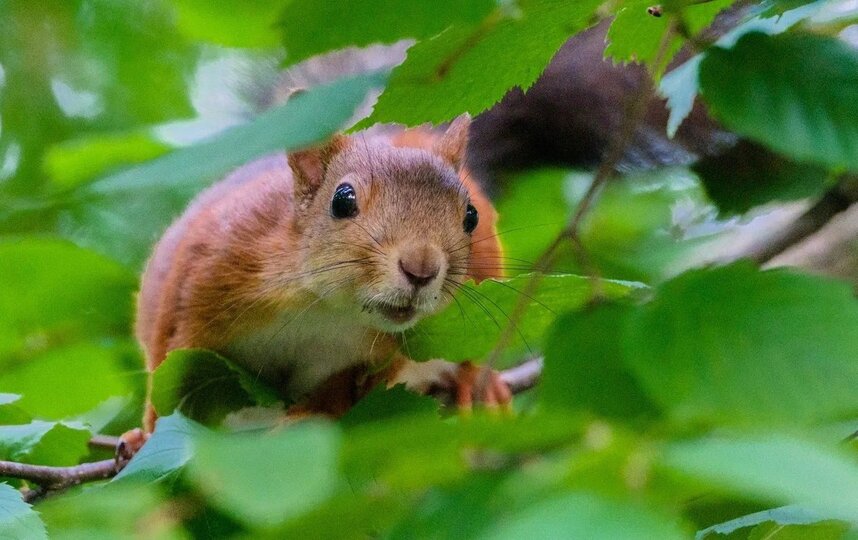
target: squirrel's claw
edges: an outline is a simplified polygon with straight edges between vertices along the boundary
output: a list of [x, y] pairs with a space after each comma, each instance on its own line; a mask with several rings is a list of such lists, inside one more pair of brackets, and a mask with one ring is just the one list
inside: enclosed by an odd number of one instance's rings
[[512, 401], [512, 392], [497, 371], [484, 368], [468, 362], [464, 362], [459, 365], [452, 375], [451, 384], [455, 390], [456, 404], [461, 411], [471, 411], [475, 402], [482, 403], [487, 409], [495, 409], [510, 410]]

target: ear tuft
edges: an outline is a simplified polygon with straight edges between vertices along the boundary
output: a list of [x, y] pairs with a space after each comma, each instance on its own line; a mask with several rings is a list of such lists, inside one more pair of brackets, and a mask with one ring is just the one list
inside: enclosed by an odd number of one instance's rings
[[464, 163], [468, 141], [468, 134], [471, 122], [471, 116], [467, 113], [463, 113], [453, 120], [439, 140], [434, 145], [433, 150], [443, 159], [451, 164], [458, 171]]
[[288, 155], [288, 162], [293, 174], [295, 195], [297, 200], [304, 200], [312, 197], [323, 181], [328, 167], [333, 157], [346, 148], [348, 144], [348, 138], [340, 134], [335, 134], [326, 144], [294, 152]]

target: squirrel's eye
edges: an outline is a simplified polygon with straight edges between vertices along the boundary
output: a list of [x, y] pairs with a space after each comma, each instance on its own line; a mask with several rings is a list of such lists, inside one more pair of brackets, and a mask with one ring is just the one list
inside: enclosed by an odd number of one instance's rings
[[466, 210], [465, 216], [463, 224], [465, 232], [469, 234], [473, 232], [478, 224], [479, 218], [477, 210], [472, 204], [468, 204]]
[[339, 185], [336, 189], [331, 202], [331, 213], [333, 217], [339, 219], [353, 217], [358, 214], [358, 209], [356, 193], [353, 187], [350, 184], [344, 183]]

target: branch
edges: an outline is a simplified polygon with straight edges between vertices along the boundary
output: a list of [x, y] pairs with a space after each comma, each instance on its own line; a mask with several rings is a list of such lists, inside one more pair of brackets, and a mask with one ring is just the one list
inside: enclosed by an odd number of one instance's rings
[[794, 221], [772, 237], [754, 245], [745, 252], [740, 254], [738, 258], [748, 258], [760, 264], [768, 262], [775, 257], [820, 230], [837, 215], [846, 210], [853, 204], [858, 203], [858, 176], [845, 176], [812, 206]]
[[124, 464], [114, 459], [109, 459], [100, 461], [64, 467], [59, 467], [27, 464], [8, 461], [0, 461], [0, 476], [15, 478], [29, 481], [39, 485], [43, 489], [53, 491], [73, 486], [85, 482], [110, 478], [119, 472]]
[[514, 394], [520, 393], [535, 387], [541, 378], [544, 362], [543, 357], [537, 357], [526, 361], [519, 365], [509, 369], [500, 372], [500, 377], [509, 387], [510, 391]]

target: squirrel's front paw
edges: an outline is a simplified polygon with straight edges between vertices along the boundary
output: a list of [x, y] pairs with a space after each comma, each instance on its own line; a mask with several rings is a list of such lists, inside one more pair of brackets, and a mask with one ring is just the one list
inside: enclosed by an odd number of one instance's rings
[[497, 371], [475, 365], [470, 362], [462, 362], [450, 375], [450, 383], [455, 392], [455, 401], [460, 410], [471, 410], [475, 402], [480, 403], [490, 409], [500, 408], [509, 410], [512, 400], [512, 393], [508, 385], [502, 379]]

